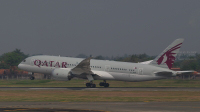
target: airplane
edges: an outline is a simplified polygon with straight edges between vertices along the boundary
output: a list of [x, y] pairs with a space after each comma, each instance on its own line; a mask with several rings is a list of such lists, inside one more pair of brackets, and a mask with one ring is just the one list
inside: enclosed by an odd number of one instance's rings
[[178, 74], [190, 72], [192, 71], [174, 71], [169, 69], [171, 69], [174, 62], [184, 40], [185, 39], [176, 39], [175, 41], [171, 43], [168, 47], [153, 60], [148, 61], [139, 63], [123, 62], [103, 60], [100, 60], [92, 59], [92, 57], [86, 58], [87, 59], [79, 58], [68, 57], [52, 56], [44, 55], [32, 56], [25, 59], [18, 65], [18, 68], [29, 72], [32, 73], [31, 79], [34, 79], [34, 73], [36, 73], [51, 74], [55, 80], [61, 80], [68, 81], [75, 77], [77, 78], [86, 79], [90, 82], [86, 83], [86, 87], [96, 88], [96, 84], [93, 83], [93, 80], [103, 80], [103, 82], [100, 82], [99, 85], [105, 87], [109, 87], [109, 83], [105, 82], [108, 80], [127, 81], [145, 81], [163, 79], [170, 77], [176, 76]]

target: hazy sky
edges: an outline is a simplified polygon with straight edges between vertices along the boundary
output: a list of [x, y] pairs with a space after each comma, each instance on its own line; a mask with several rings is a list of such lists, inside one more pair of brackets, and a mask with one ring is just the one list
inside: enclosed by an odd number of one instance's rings
[[0, 0], [0, 55], [4, 53], [12, 51], [17, 48], [26, 54], [41, 54], [52, 55], [75, 56], [81, 53], [88, 55], [92, 54], [93, 55], [113, 56], [128, 54], [133, 54], [146, 53], [150, 55], [157, 55], [169, 45], [173, 41], [178, 38], [184, 38], [185, 40], [181, 51], [196, 51], [200, 54], [200, 0], [124, 0]]

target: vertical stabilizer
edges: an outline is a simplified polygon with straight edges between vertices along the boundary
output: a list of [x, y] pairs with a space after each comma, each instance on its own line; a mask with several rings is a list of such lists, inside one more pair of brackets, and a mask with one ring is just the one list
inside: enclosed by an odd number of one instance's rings
[[184, 40], [185, 39], [177, 39], [169, 45], [166, 49], [153, 60], [150, 64], [155, 66], [164, 67], [162, 68], [167, 68], [171, 69], [173, 64], [174, 64], [174, 62], [176, 58], [177, 54], [179, 51], [182, 44]]

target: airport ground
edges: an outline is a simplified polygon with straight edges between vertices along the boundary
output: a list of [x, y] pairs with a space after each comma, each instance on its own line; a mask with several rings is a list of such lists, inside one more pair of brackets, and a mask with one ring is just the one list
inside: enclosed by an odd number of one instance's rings
[[[106, 111], [115, 112], [192, 112], [199, 112], [200, 110], [199, 103], [200, 105], [200, 89], [199, 85], [199, 80], [187, 80], [183, 81], [183, 82], [179, 80], [175, 81], [171, 80], [165, 80], [142, 82], [127, 82], [111, 81], [112, 86], [109, 88], [101, 88], [103, 87], [92, 88], [78, 87], [83, 86], [84, 80], [77, 80], [70, 82], [57, 81], [45, 80], [38, 80], [33, 81], [25, 80], [20, 81], [14, 80], [9, 80], [5, 82], [1, 82], [0, 93], [0, 111], [49, 111], [54, 112], [58, 111], [67, 112], [102, 112]], [[73, 83], [78, 83], [79, 85], [72, 86]], [[46, 85], [54, 85], [52, 88]], [[127, 84], [131, 84], [127, 87], [125, 85]], [[65, 85], [71, 87], [62, 87]], [[129, 87], [133, 85], [136, 87]], [[149, 85], [146, 88], [145, 85]], [[124, 85], [123, 87], [120, 86]]]
[[44, 112], [199, 112], [200, 109], [199, 104], [200, 102], [0, 102], [0, 111], [23, 112], [33, 112], [37, 111]]
[[[88, 82], [87, 80], [77, 79], [73, 79], [69, 81], [64, 81], [46, 80], [9, 80], [3, 79], [2, 81], [0, 78], [0, 87], [87, 87], [84, 85]], [[110, 87], [123, 87], [121, 88], [128, 87], [200, 87], [200, 80], [191, 80], [173, 79], [165, 79], [163, 80], [146, 81], [140, 82], [133, 82], [115, 81], [107, 81], [110, 85]], [[103, 81], [99, 80], [96, 80], [98, 81], [94, 81], [97, 87], [101, 87], [98, 84]]]

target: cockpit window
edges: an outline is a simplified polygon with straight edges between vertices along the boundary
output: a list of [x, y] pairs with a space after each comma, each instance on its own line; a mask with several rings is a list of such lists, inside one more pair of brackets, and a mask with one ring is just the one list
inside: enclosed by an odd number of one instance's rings
[[23, 62], [26, 62], [26, 60], [23, 60]]

